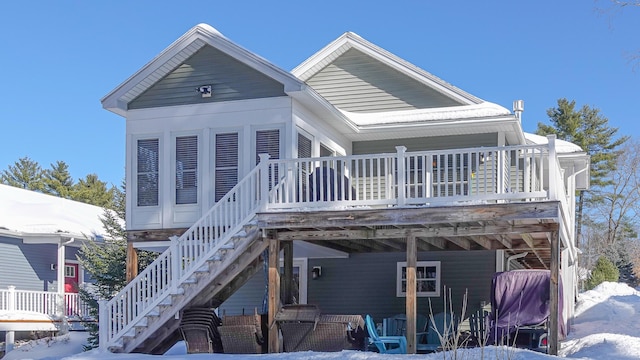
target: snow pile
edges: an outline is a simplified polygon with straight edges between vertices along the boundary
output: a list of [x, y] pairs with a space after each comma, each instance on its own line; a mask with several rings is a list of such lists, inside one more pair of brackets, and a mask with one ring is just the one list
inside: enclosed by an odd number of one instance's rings
[[[570, 358], [579, 358], [585, 360], [597, 360], [601, 359], [622, 360], [640, 359], [640, 293], [624, 284], [610, 283], [603, 283], [595, 289], [580, 295], [576, 311], [576, 318], [571, 327], [572, 331], [568, 339], [561, 344], [560, 356]], [[159, 356], [136, 354], [114, 354], [98, 350], [82, 353], [82, 344], [86, 339], [86, 333], [73, 332], [65, 337], [38, 341], [26, 344], [8, 354], [3, 360], [32, 359], [59, 360], [99, 360], [153, 359]], [[378, 354], [373, 352], [344, 351], [336, 353], [307, 352], [255, 355], [216, 354], [215, 358], [219, 360], [297, 360], [434, 360], [454, 358], [453, 354], [401, 355]], [[526, 350], [501, 347], [485, 347], [459, 350], [457, 359], [522, 360], [542, 360], [557, 359], [555, 357]], [[176, 360], [201, 359], [212, 359], [210, 354], [187, 355], [184, 343], [180, 342], [162, 357]]]
[[49, 315], [37, 312], [27, 311], [21, 311], [11, 310], [13, 311], [5, 310], [0, 310], [0, 320], [7, 321], [9, 320], [14, 321], [26, 320], [31, 321], [46, 321], [50, 322], [54, 319]]

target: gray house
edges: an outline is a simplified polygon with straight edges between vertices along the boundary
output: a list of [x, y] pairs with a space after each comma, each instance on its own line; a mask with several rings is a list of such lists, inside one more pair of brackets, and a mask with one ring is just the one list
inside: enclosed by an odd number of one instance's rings
[[[201, 23], [188, 31], [101, 100], [104, 108], [126, 119], [126, 170], [129, 285], [101, 308], [101, 345], [114, 351], [159, 353], [179, 339], [178, 324], [183, 310], [196, 306], [212, 306], [231, 315], [260, 309], [272, 320], [282, 303], [316, 303], [325, 314], [369, 314], [378, 319], [400, 313], [406, 314], [409, 352], [415, 352], [416, 314], [428, 312], [428, 300], [441, 309], [445, 286], [452, 290], [455, 305], [467, 290], [471, 313], [488, 301], [492, 273], [510, 268], [544, 268], [552, 270], [551, 294], [559, 293], [558, 277], [562, 275], [565, 319], [572, 317], [576, 259], [574, 224], [575, 190], [588, 188], [589, 157], [578, 147], [553, 138], [543, 138], [522, 132], [523, 101], [516, 101], [512, 111], [468, 93], [352, 33], [346, 33], [288, 72], [233, 42], [208, 25]], [[136, 248], [164, 249], [158, 259], [140, 274], [135, 274]], [[279, 349], [274, 327], [268, 341], [270, 352]]]

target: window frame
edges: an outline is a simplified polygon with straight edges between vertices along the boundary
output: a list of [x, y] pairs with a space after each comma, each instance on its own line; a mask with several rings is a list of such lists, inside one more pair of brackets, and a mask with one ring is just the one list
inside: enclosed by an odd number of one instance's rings
[[[162, 157], [162, 150], [163, 144], [161, 135], [150, 135], [148, 136], [141, 136], [133, 139], [133, 144], [134, 160], [132, 164], [134, 168], [133, 175], [135, 178], [132, 188], [134, 191], [132, 202], [134, 202], [136, 208], [156, 208], [161, 206], [162, 200], [162, 193], [161, 189], [162, 183], [161, 177]], [[139, 143], [142, 141], [148, 141], [153, 140], [157, 141], [157, 162], [156, 166], [157, 168], [155, 172], [145, 171], [147, 172], [141, 172], [139, 168], [139, 158], [140, 160]], [[156, 199], [157, 203], [149, 205], [140, 205], [140, 175], [153, 174], [153, 172], [156, 176]]]
[[[416, 261], [416, 277], [417, 285], [420, 285], [420, 281], [435, 281], [435, 291], [420, 291], [416, 290], [416, 297], [440, 297], [441, 279], [441, 261]], [[406, 274], [407, 261], [402, 262], [397, 262], [396, 281], [396, 297], [406, 297], [406, 291], [402, 291], [402, 287], [403, 281], [406, 282], [406, 278], [402, 279], [403, 269], [404, 267], [404, 273]], [[435, 277], [419, 276], [418, 268], [422, 268], [435, 267]], [[422, 273], [426, 275], [426, 271]]]
[[[172, 183], [173, 205], [176, 206], [189, 206], [198, 205], [200, 202], [200, 187], [201, 182], [200, 175], [202, 171], [201, 152], [201, 136], [197, 133], [181, 133], [172, 135]], [[182, 170], [183, 173], [195, 172], [195, 202], [178, 203], [178, 165], [177, 167], [178, 159], [178, 138], [190, 138], [195, 136], [196, 140], [196, 165], [195, 169]]]

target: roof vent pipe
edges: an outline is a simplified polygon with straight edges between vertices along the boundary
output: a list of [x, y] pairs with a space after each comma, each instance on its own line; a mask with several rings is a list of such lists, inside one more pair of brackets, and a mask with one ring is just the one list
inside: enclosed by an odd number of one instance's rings
[[513, 103], [513, 111], [517, 119], [521, 120], [521, 115], [524, 110], [524, 100], [515, 100]]

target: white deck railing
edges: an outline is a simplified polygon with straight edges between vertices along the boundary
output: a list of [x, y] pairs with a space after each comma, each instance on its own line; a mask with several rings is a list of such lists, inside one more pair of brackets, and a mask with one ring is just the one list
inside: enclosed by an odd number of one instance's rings
[[567, 197], [563, 179], [555, 157], [550, 166], [549, 158], [554, 142], [549, 140], [549, 145], [474, 148], [439, 151], [407, 152], [399, 146], [396, 153], [300, 159], [268, 159], [268, 155], [261, 155], [261, 162], [183, 235], [173, 240], [169, 248], [108, 302], [102, 302], [100, 310], [100, 343], [102, 347], [113, 346], [143, 318], [165, 299], [210, 258], [227, 245], [229, 241], [258, 211], [301, 210], [312, 208], [340, 209], [361, 207], [422, 206], [519, 201], [561, 200], [566, 205]]
[[319, 207], [408, 206], [450, 205], [457, 203], [520, 201], [531, 201], [549, 199], [549, 188], [564, 189], [561, 174], [549, 176], [548, 145], [543, 145], [460, 149], [443, 151], [405, 152], [404, 147], [398, 147], [397, 153], [317, 158], [269, 160], [269, 188], [274, 190], [270, 193], [266, 209], [295, 209]]
[[76, 317], [85, 318], [89, 317], [89, 310], [87, 305], [80, 297], [77, 293], [64, 293], [64, 308], [60, 311], [57, 304], [59, 298], [59, 294], [55, 292], [23, 290], [17, 290], [12, 285], [7, 289], [0, 289], [0, 310], [13, 311], [27, 311], [41, 313], [55, 317], [60, 315], [61, 313], [68, 317]]

